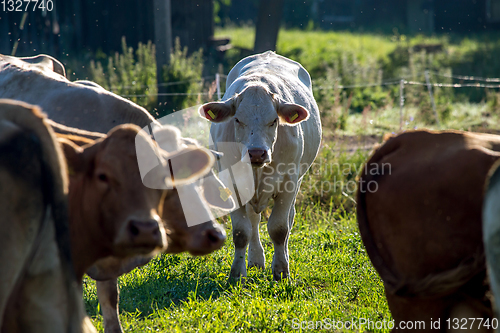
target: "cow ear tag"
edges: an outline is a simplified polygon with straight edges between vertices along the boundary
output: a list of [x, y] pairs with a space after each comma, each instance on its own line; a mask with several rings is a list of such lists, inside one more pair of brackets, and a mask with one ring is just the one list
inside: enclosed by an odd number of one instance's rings
[[216, 117], [216, 115], [211, 111], [213, 110], [208, 110], [207, 112], [210, 117], [214, 120]]
[[232, 193], [230, 189], [228, 188], [219, 187], [220, 195], [221, 198], [224, 202], [228, 200]]
[[297, 118], [298, 118], [298, 113], [295, 114], [295, 115], [290, 118], [291, 123], [292, 122]]

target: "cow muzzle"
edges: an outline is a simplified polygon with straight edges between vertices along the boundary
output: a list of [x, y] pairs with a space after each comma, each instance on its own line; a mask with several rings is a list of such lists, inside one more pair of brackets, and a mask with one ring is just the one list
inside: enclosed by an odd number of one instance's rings
[[248, 149], [248, 154], [251, 164], [256, 167], [261, 167], [266, 164], [270, 162], [270, 156], [268, 150], [260, 149]]
[[226, 234], [222, 226], [213, 221], [204, 223], [195, 227], [191, 227], [191, 229], [196, 229], [191, 232], [189, 241], [187, 245], [187, 249], [191, 255], [205, 255], [213, 252], [221, 248], [224, 243], [226, 238]]
[[130, 219], [121, 231], [115, 243], [120, 250], [120, 252], [126, 255], [136, 255], [140, 254], [143, 255], [162, 250], [166, 247], [166, 238], [164, 228], [156, 219], [147, 219], [143, 220], [139, 219]]

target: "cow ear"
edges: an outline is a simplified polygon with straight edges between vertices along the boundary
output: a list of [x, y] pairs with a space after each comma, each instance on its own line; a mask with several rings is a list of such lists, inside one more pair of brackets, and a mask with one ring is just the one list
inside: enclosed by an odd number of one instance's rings
[[207, 149], [199, 147], [190, 147], [165, 157], [167, 161], [167, 166], [174, 176], [172, 176], [174, 185], [180, 185], [190, 183], [195, 181], [209, 172], [214, 164], [215, 159], [212, 153]]
[[207, 103], [203, 105], [199, 108], [199, 114], [203, 117], [207, 119], [212, 122], [222, 122], [227, 120], [235, 115], [234, 103], [232, 98], [224, 102], [213, 102]]
[[71, 141], [65, 138], [57, 138], [60, 144], [66, 159], [68, 170], [69, 175], [71, 176], [80, 171], [84, 164], [83, 149]]
[[231, 196], [231, 192], [212, 172], [203, 179], [203, 186], [202, 186], [205, 199], [212, 206], [219, 209], [228, 210], [232, 210], [235, 208], [235, 204]]
[[277, 112], [284, 124], [291, 126], [294, 126], [303, 121], [308, 119], [309, 115], [308, 110], [301, 106], [296, 104], [290, 103], [280, 103]]

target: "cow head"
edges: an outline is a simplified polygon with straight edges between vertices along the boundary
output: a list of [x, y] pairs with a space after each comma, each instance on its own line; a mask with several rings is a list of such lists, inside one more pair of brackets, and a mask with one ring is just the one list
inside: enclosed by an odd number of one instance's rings
[[[111, 255], [123, 257], [139, 254], [149, 254], [163, 249], [167, 246], [165, 231], [158, 212], [163, 203], [163, 191], [143, 186], [138, 167], [135, 142], [140, 128], [132, 125], [123, 125], [115, 128], [105, 137], [81, 148], [67, 141], [62, 140], [64, 152], [67, 160], [70, 179], [70, 192], [69, 196], [72, 240], [87, 246], [87, 248], [80, 248], [76, 245], [76, 252], [91, 251], [101, 248], [101, 252], [93, 256]], [[143, 141], [150, 141], [152, 146], [152, 141], [144, 134]], [[165, 171], [159, 178], [168, 176]]]
[[266, 87], [259, 85], [254, 85], [246, 88], [240, 93], [223, 102], [213, 102], [202, 105], [199, 110], [201, 116], [213, 122], [217, 122], [232, 121], [234, 126], [235, 141], [242, 144], [246, 147], [242, 153], [242, 159], [247, 153], [253, 167], [261, 167], [271, 162], [272, 154], [278, 133], [278, 126], [294, 126], [305, 120], [309, 117], [309, 112], [303, 107], [296, 104], [283, 102], [278, 95], [271, 93]]
[[[174, 188], [168, 184], [164, 187], [166, 195], [162, 212], [162, 217], [166, 224], [168, 242], [167, 253], [177, 253], [187, 251], [194, 255], [202, 255], [210, 253], [220, 248], [224, 243], [226, 235], [222, 226], [216, 222], [212, 213], [213, 209], [225, 211], [225, 215], [235, 207], [234, 202], [230, 196], [224, 196], [225, 192], [220, 190], [225, 188], [224, 184], [219, 180], [211, 170], [214, 159], [211, 152], [198, 146], [196, 141], [181, 138], [179, 130], [171, 126], [167, 126], [154, 132], [154, 138], [164, 153], [163, 158], [172, 165], [173, 158], [180, 159], [185, 158], [190, 168], [178, 168], [178, 173], [173, 169]], [[204, 162], [199, 155], [197, 159], [193, 156], [194, 152], [210, 154], [208, 169], [204, 168]], [[189, 182], [180, 183], [176, 181], [177, 173], [192, 174]], [[145, 181], [146, 186], [149, 181], [146, 176]]]
[[[213, 217], [210, 209], [222, 209], [228, 212], [234, 208], [234, 203], [230, 197], [224, 201], [221, 197], [219, 188], [225, 187], [217, 177], [209, 175], [195, 183], [179, 187], [168, 191], [164, 202], [163, 217], [167, 227], [167, 236], [168, 242], [167, 253], [178, 253], [186, 251], [193, 255], [203, 255], [208, 254], [220, 248], [223, 244], [226, 238], [226, 234], [224, 229]], [[193, 205], [194, 210], [185, 205], [186, 199], [190, 199]], [[198, 222], [207, 221], [193, 225], [190, 225], [189, 220]], [[175, 207], [181, 207], [189, 209], [174, 209]]]

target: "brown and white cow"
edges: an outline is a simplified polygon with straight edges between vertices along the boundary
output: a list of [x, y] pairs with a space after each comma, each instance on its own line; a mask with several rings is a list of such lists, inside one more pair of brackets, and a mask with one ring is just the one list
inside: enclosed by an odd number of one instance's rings
[[68, 206], [67, 202], [68, 182], [63, 154], [52, 131], [45, 118], [37, 107], [13, 101], [0, 100], [0, 266], [0, 332], [96, 332], [85, 314], [80, 289], [71, 263], [68, 223]]
[[400, 323], [411, 321], [422, 321], [426, 327], [420, 331], [430, 331], [432, 322], [440, 321], [442, 330], [453, 329], [467, 321], [468, 328], [474, 325], [475, 331], [484, 331], [488, 326], [478, 327], [479, 319], [475, 323], [462, 318], [486, 318], [491, 322], [492, 314], [491, 304], [487, 296], [488, 290], [482, 233], [481, 213], [483, 198], [483, 186], [489, 169], [500, 157], [500, 136], [467, 132], [451, 131], [435, 132], [422, 130], [407, 132], [391, 138], [372, 154], [359, 177], [357, 197], [357, 214], [360, 233], [370, 259], [383, 281], [389, 307], [395, 322], [395, 331], [400, 331]]

